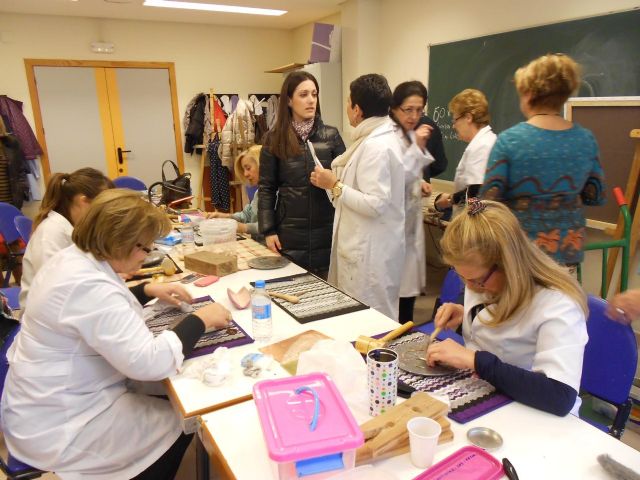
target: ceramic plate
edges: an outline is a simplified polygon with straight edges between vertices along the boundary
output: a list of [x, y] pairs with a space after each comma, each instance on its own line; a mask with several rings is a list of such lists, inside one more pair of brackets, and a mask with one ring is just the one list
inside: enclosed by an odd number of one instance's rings
[[261, 270], [265, 270], [281, 268], [285, 266], [290, 263], [287, 259], [281, 256], [264, 256], [260, 257], [256, 257], [252, 258], [247, 262], [249, 267]]

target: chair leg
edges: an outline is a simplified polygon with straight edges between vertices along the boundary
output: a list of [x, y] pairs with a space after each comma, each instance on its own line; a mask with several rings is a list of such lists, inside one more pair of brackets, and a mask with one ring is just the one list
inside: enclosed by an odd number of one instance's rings
[[624, 432], [626, 424], [631, 412], [632, 404], [631, 399], [627, 399], [627, 401], [621, 405], [618, 409], [617, 413], [609, 432], [610, 435], [620, 440]]

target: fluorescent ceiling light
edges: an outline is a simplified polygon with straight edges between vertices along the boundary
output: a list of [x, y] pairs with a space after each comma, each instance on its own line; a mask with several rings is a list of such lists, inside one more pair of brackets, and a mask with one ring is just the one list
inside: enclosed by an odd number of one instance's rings
[[278, 16], [285, 14], [288, 11], [280, 10], [258, 8], [227, 5], [214, 4], [191, 2], [186, 2], [171, 0], [145, 0], [143, 5], [146, 6], [171, 8], [201, 10], [217, 12], [249, 14], [259, 15]]

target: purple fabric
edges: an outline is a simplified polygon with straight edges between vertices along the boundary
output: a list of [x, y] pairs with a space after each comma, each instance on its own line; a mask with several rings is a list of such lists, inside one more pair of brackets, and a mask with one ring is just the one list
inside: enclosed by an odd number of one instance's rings
[[0, 115], [9, 123], [6, 126], [7, 130], [14, 134], [18, 138], [23, 152], [26, 159], [33, 160], [43, 153], [41, 148], [28, 122], [22, 112], [22, 102], [10, 98], [5, 95], [0, 95]]

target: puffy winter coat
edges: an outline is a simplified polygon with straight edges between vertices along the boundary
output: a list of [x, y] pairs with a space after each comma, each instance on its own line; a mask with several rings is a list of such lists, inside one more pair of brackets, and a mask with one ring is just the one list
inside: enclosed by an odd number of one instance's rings
[[[315, 166], [313, 158], [306, 143], [300, 142], [301, 154], [291, 158], [281, 159], [272, 154], [267, 145], [262, 148], [260, 159], [259, 205], [258, 218], [260, 232], [265, 235], [277, 234], [282, 246], [282, 253], [302, 267], [312, 271], [327, 270], [329, 266], [331, 246], [334, 209], [329, 200], [326, 191], [310, 184], [310, 175]], [[324, 168], [329, 168], [333, 159], [345, 151], [345, 146], [336, 127], [327, 126], [318, 118], [308, 138], [312, 143], [317, 156]]]

